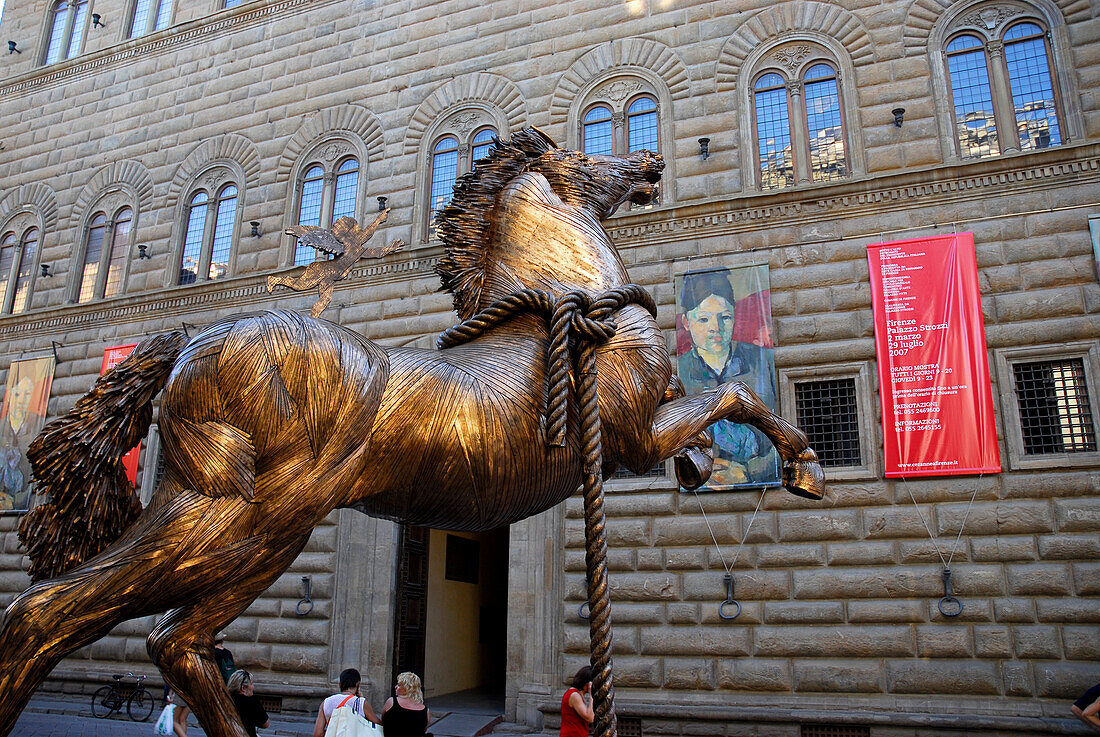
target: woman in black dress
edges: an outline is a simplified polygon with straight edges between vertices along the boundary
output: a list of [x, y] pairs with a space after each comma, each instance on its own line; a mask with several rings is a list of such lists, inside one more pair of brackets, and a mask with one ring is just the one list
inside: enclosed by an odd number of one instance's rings
[[270, 722], [268, 716], [259, 699], [255, 696], [252, 676], [247, 670], [236, 670], [229, 678], [227, 686], [249, 737], [257, 737], [256, 728], [267, 728]]
[[382, 711], [382, 724], [385, 737], [421, 737], [425, 734], [427, 727], [431, 720], [430, 711], [424, 703], [420, 679], [415, 673], [404, 672], [398, 675], [395, 690], [395, 696], [387, 699]]

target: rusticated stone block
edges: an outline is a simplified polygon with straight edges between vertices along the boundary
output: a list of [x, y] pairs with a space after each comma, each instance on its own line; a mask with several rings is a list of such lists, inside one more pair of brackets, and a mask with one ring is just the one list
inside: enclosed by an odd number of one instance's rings
[[754, 633], [756, 655], [766, 657], [838, 657], [843, 658], [912, 656], [915, 652], [912, 632], [908, 627], [872, 626], [853, 627], [849, 626], [757, 626]]
[[[700, 621], [700, 604], [696, 603], [680, 602], [667, 604], [666, 619], [669, 624], [698, 624]], [[618, 619], [617, 608], [614, 617]]]
[[917, 598], [942, 597], [942, 585], [938, 569], [924, 566], [889, 568], [798, 570], [792, 572], [794, 598], [799, 599]]
[[[736, 621], [740, 625], [761, 624], [763, 620], [763, 602], [757, 601], [748, 601], [740, 600], [741, 606], [741, 612]], [[729, 620], [722, 619], [719, 613], [720, 602], [716, 601], [700, 604], [700, 620], [701, 624], [728, 626]], [[727, 615], [731, 614], [732, 606], [727, 606], [721, 610]]]
[[995, 625], [979, 625], [974, 627], [974, 654], [980, 658], [987, 658], [1006, 659], [1012, 657], [1012, 638], [1010, 628], [1006, 626]]
[[271, 668], [301, 674], [312, 674], [323, 675], [327, 674], [329, 659], [329, 650], [327, 646], [300, 646], [273, 645], [271, 649]]
[[986, 535], [991, 536], [1051, 532], [1053, 525], [1049, 503], [1045, 501], [1017, 501], [1008, 502], [1003, 501], [975, 503], [967, 514], [968, 504], [939, 505], [936, 510], [936, 533], [941, 536], [957, 535], [965, 519], [965, 532], [973, 536]]
[[963, 607], [961, 613], [953, 617], [947, 617], [940, 612], [938, 606], [939, 598], [927, 602], [929, 617], [930, 621], [937, 624], [948, 623], [977, 622], [994, 622], [991, 603], [989, 599], [973, 598], [966, 597], [961, 600]]
[[926, 607], [925, 602], [918, 600], [894, 599], [885, 599], [881, 600], [855, 600], [847, 602], [848, 614], [848, 621], [854, 624], [859, 623], [897, 623], [922, 622], [927, 620]]
[[999, 670], [995, 663], [974, 660], [968, 661], [935, 660], [923, 661], [906, 660], [902, 661], [888, 661], [886, 665], [888, 692], [902, 694], [940, 694], [993, 695], [999, 693], [1001, 680]]
[[1015, 652], [1018, 657], [1024, 659], [1061, 659], [1062, 653], [1058, 632], [1055, 627], [1043, 625], [1018, 625], [1013, 628], [1014, 646]]
[[664, 657], [664, 688], [678, 690], [713, 690], [716, 686], [716, 667], [714, 659], [669, 657]]
[[1039, 596], [1064, 596], [1072, 593], [1068, 566], [1063, 564], [1043, 563], [1022, 565], [1007, 565], [1008, 593], [1012, 595]]
[[[1003, 485], [1004, 495], [1007, 499], [1024, 498], [1036, 499], [1054, 497], [1064, 498], [1094, 494], [1096, 490], [1095, 474], [1087, 470], [1073, 471], [1066, 469], [1059, 469], [1057, 473], [1057, 484], [1051, 484], [1051, 475], [1047, 472], [1021, 473], [1005, 474], [1000, 477]], [[1059, 504], [1055, 501], [1056, 518]]]
[[1100, 682], [1100, 662], [1085, 663], [1071, 662], [1037, 662], [1033, 664], [1036, 694], [1043, 697], [1074, 700], [1090, 685]]
[[1079, 596], [1095, 596], [1100, 595], [1100, 563], [1078, 563], [1072, 565], [1072, 572], [1074, 584], [1074, 591]]
[[956, 595], [975, 596], [993, 596], [1005, 594], [1003, 575], [1000, 565], [960, 565], [952, 564], [950, 569], [952, 573], [951, 580]]
[[706, 567], [706, 553], [703, 548], [695, 547], [690, 548], [670, 548], [664, 550], [666, 566], [669, 570], [692, 570], [701, 569]]
[[636, 566], [639, 571], [651, 571], [662, 570], [664, 567], [664, 551], [660, 549], [655, 549], [644, 548], [636, 550]]
[[1100, 527], [1100, 498], [1087, 498], [1083, 499], [1057, 499], [1053, 501], [1055, 513], [1056, 529], [1061, 532], [1088, 532], [1095, 533]]
[[787, 542], [858, 539], [860, 535], [859, 510], [832, 510], [810, 511], [806, 510], [777, 513], [780, 541]]
[[1064, 626], [1061, 630], [1066, 659], [1100, 661], [1100, 626]]
[[664, 621], [664, 605], [660, 603], [649, 603], [621, 602], [615, 601], [612, 607], [612, 620], [614, 625], [625, 624], [635, 624], [648, 625], [659, 624]]
[[917, 653], [919, 657], [932, 658], [968, 658], [973, 656], [973, 644], [970, 629], [964, 626], [938, 625], [927, 625], [916, 627], [917, 647]]
[[[666, 547], [690, 545], [705, 546], [713, 545], [716, 538], [720, 544], [728, 544], [732, 541], [740, 541], [741, 537], [740, 519], [737, 515], [718, 516], [709, 516], [710, 527], [701, 516], [668, 517], [655, 519], [652, 524], [652, 538], [654, 547]], [[713, 528], [714, 538], [710, 535]]]
[[1036, 617], [1039, 622], [1063, 622], [1076, 624], [1100, 622], [1100, 607], [1096, 607], [1096, 602], [1091, 600], [1071, 599], [1046, 599], [1040, 598], [1035, 600]]
[[1100, 559], [1100, 537], [1095, 534], [1083, 534], [1079, 535], [1058, 535], [1040, 536], [1037, 541], [1040, 558], [1047, 560], [1063, 560]]
[[1030, 599], [1018, 598], [1002, 598], [993, 600], [995, 621], [1005, 623], [1031, 623], [1036, 621], [1034, 602]]
[[851, 693], [879, 693], [883, 691], [885, 682], [884, 669], [881, 662], [839, 661], [805, 661], [795, 660], [793, 666], [795, 691], [804, 692]]
[[825, 564], [825, 546], [820, 544], [800, 545], [781, 544], [777, 545], [761, 545], [755, 546], [756, 557], [756, 565], [760, 567], [781, 567], [785, 568], [796, 567], [821, 566]]
[[917, 510], [911, 507], [896, 507], [883, 509], [864, 510], [863, 515], [865, 531], [865, 537], [869, 539], [927, 538], [928, 532]]
[[609, 571], [618, 572], [627, 572], [634, 571], [636, 567], [636, 557], [635, 550], [631, 548], [621, 548], [609, 547], [607, 554], [607, 566]]
[[765, 622], [769, 624], [815, 624], [840, 623], [844, 621], [844, 610], [842, 602], [811, 602], [785, 601], [783, 602], [764, 602], [764, 612]]
[[699, 626], [677, 627], [670, 626], [658, 628], [646, 627], [641, 628], [641, 654], [651, 655], [716, 656], [743, 656], [751, 653], [751, 635], [747, 627], [730, 625], [724, 626]]
[[637, 547], [644, 547], [650, 545], [649, 521], [640, 519], [628, 519], [620, 518], [606, 524], [607, 538], [609, 549], [628, 546]]
[[876, 542], [844, 542], [828, 543], [827, 548], [827, 561], [829, 566], [851, 566], [892, 565], [897, 562], [896, 556], [895, 543], [888, 541]]
[[1009, 537], [975, 538], [970, 540], [971, 560], [977, 562], [1006, 561], [1031, 561], [1039, 558], [1035, 538], [1029, 537]]
[[790, 691], [793, 686], [790, 661], [784, 659], [778, 660], [752, 658], [750, 659], [719, 659], [717, 666], [719, 688], [733, 691], [778, 692]]
[[[942, 566], [942, 556], [946, 558], [952, 554], [949, 546], [946, 551], [940, 543], [935, 543], [928, 539], [921, 540], [901, 541], [897, 543], [900, 561], [907, 564], [918, 563], [934, 563]], [[970, 556], [968, 548], [964, 543], [955, 549], [952, 563], [968, 561]]]
[[1028, 664], [1010, 661], [1002, 664], [1002, 677], [1005, 696], [1014, 696], [1021, 697], [1032, 696], [1034, 692], [1034, 684]]
[[[661, 675], [663, 659], [659, 659], [648, 656], [623, 656], [614, 658], [614, 677], [616, 687], [629, 688], [658, 688], [663, 685]], [[576, 665], [570, 668], [566, 668], [566, 672], [575, 672], [583, 665], [588, 665], [588, 657], [578, 658]]]
[[[734, 570], [735, 597], [739, 600], [768, 600], [787, 599], [791, 596], [787, 571], [769, 570]], [[687, 572], [682, 574], [684, 598], [688, 600], [720, 601], [725, 599], [725, 585], [720, 571], [708, 571], [706, 572]]]
[[681, 589], [680, 578], [677, 574], [652, 572], [654, 573], [622, 573], [609, 576], [609, 585], [612, 596], [616, 599], [631, 601], [677, 600], [681, 598]]

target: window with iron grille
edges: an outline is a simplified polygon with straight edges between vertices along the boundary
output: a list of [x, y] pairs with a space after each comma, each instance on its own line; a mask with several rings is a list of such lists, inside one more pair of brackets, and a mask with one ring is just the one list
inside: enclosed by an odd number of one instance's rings
[[812, 725], [800, 725], [800, 737], [870, 737], [870, 729], [868, 726], [833, 724], [816, 724]]
[[809, 437], [811, 446], [817, 453], [823, 467], [845, 467], [862, 465], [856, 386], [854, 378], [841, 378], [830, 380], [795, 382], [795, 402], [797, 413], [797, 424]]
[[1093, 452], [1097, 450], [1095, 431], [1085, 378], [1085, 366], [1082, 357], [1062, 360], [1019, 362], [1012, 365], [1015, 390], [1018, 405], [1023, 448], [1026, 455]]
[[619, 716], [617, 719], [617, 733], [619, 737], [642, 737], [642, 727], [640, 717]]
[[666, 470], [664, 462], [658, 462], [654, 467], [641, 474], [636, 474], [625, 467], [621, 466], [616, 470], [611, 478], [615, 480], [643, 479], [660, 479], [666, 477]]

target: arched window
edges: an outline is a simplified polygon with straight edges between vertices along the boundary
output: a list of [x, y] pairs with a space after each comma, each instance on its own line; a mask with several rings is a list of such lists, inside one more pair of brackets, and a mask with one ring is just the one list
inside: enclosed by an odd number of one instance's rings
[[32, 226], [26, 230], [17, 242], [15, 232], [8, 232], [0, 241], [0, 312], [7, 314], [19, 314], [29, 307], [36, 265], [36, 260], [39, 243], [39, 230]]
[[594, 105], [584, 115], [582, 130], [582, 149], [586, 154], [597, 155], [612, 155], [614, 151], [614, 134], [613, 118], [611, 109], [604, 105]]
[[89, 0], [59, 0], [52, 6], [49, 33], [46, 44], [44, 63], [49, 64], [75, 56], [80, 53], [88, 16]]
[[[344, 216], [355, 217], [358, 203], [360, 163], [358, 159], [352, 156], [339, 159], [334, 167], [326, 161], [314, 162], [307, 165], [301, 180], [298, 213], [298, 224], [330, 228], [335, 221]], [[319, 253], [313, 248], [298, 242], [295, 249], [294, 265], [308, 264], [314, 260]]]
[[474, 163], [487, 156], [493, 147], [493, 139], [496, 134], [495, 130], [491, 128], [481, 128], [474, 136], [471, 142], [471, 169]]
[[759, 76], [753, 87], [755, 104], [757, 152], [761, 189], [771, 189], [794, 185], [793, 157], [789, 113], [786, 86], [786, 81], [780, 74], [772, 72]]
[[188, 202], [185, 228], [180, 252], [178, 284], [187, 284], [202, 280], [210, 280], [222, 278], [228, 274], [235, 241], [238, 195], [238, 190], [235, 184], [230, 183], [223, 186], [212, 199], [205, 190], [195, 190]]
[[130, 28], [130, 37], [139, 37], [170, 26], [173, 6], [173, 0], [136, 0]]
[[1044, 28], [1031, 18], [1003, 26], [999, 34], [985, 29], [964, 29], [950, 37], [944, 49], [958, 154], [964, 158], [992, 156], [1005, 152], [1034, 150], [1063, 144], [1064, 139], [1053, 79], [1050, 47]]
[[756, 162], [760, 188], [765, 190], [789, 187], [798, 183], [827, 182], [848, 177], [851, 173], [848, 154], [837, 71], [831, 64], [811, 57], [808, 62], [787, 71], [768, 69], [756, 78], [752, 90], [756, 137]]
[[84, 239], [84, 257], [77, 287], [77, 303], [83, 303], [97, 298], [112, 297], [122, 291], [131, 247], [131, 236], [133, 221], [133, 210], [128, 207], [123, 207], [115, 213], [113, 220], [108, 220], [104, 212], [97, 212], [89, 222]]
[[457, 111], [440, 119], [438, 129], [448, 131], [434, 138], [431, 147], [426, 151], [428, 175], [425, 181], [428, 206], [426, 210], [426, 230], [428, 239], [435, 238], [435, 215], [450, 201], [457, 178], [473, 169], [476, 162], [488, 156], [493, 148], [493, 139], [499, 134], [495, 126], [482, 124], [487, 116], [483, 111], [466, 109]]
[[648, 150], [656, 153], [660, 152], [659, 124], [657, 111], [658, 107], [655, 99], [648, 95], [639, 97], [630, 103], [626, 111], [627, 153], [642, 150]]

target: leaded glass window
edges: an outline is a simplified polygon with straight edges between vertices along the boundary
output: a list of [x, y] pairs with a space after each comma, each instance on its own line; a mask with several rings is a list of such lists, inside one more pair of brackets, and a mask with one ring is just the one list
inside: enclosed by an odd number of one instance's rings
[[458, 174], [458, 143], [456, 137], [446, 136], [438, 141], [433, 148], [432, 155], [431, 171], [429, 228], [434, 234], [435, 216], [451, 199], [453, 192], [453, 186]]
[[493, 139], [496, 134], [495, 130], [491, 128], [483, 128], [475, 134], [471, 142], [471, 165], [484, 158], [488, 155], [493, 146]]
[[[302, 180], [299, 210], [298, 225], [321, 226], [322, 203], [324, 182], [324, 169], [316, 164], [307, 170]], [[314, 259], [317, 251], [311, 247], [298, 241], [296, 245], [294, 265], [311, 263]]]
[[582, 132], [582, 148], [584, 153], [594, 155], [613, 155], [613, 131], [612, 114], [611, 109], [603, 105], [597, 105], [588, 110], [584, 117]]
[[1062, 144], [1054, 96], [1050, 65], [1043, 30], [1034, 23], [1024, 22], [1012, 26], [1004, 36], [1004, 54], [1021, 150], [1032, 150]]
[[107, 227], [107, 219], [105, 213], [96, 213], [90, 222], [86, 233], [83, 265], [78, 290], [77, 303], [83, 303], [95, 299], [95, 290], [98, 279]]
[[130, 29], [130, 37], [139, 37], [167, 27], [171, 24], [172, 0], [137, 0]]
[[660, 148], [657, 103], [652, 97], [644, 96], [634, 100], [629, 106], [626, 114], [628, 146], [628, 153], [641, 150], [648, 150], [658, 154]]
[[6, 233], [0, 243], [0, 301], [0, 312], [7, 314], [17, 314], [24, 311], [29, 307], [39, 241], [39, 230], [33, 227], [28, 229], [18, 239], [15, 232]]
[[51, 7], [50, 29], [46, 44], [46, 50], [43, 61], [48, 65], [74, 56], [80, 53], [88, 15], [89, 0], [60, 0]]
[[179, 268], [179, 284], [224, 278], [230, 270], [238, 225], [239, 190], [235, 183], [227, 183], [220, 188], [212, 198], [206, 190], [197, 190], [189, 201], [187, 218], [180, 255]]
[[756, 116], [756, 131], [759, 174], [762, 189], [777, 189], [793, 185], [795, 181], [788, 101], [785, 80], [778, 73], [768, 73], [761, 76], [754, 85], [754, 104]]
[[[305, 172], [300, 181], [298, 224], [331, 228], [340, 217], [357, 217], [361, 181], [360, 177], [361, 167], [360, 160], [355, 156], [336, 157], [325, 155], [327, 151], [347, 151], [347, 145], [342, 143], [331, 143], [321, 148], [320, 160], [309, 161], [305, 166]], [[298, 241], [295, 246], [294, 265], [309, 264], [322, 255], [315, 249]]]
[[133, 211], [128, 207], [120, 210], [115, 216], [110, 236], [111, 240], [110, 247], [107, 252], [107, 270], [103, 296], [111, 297], [121, 292], [126, 267], [128, 259], [130, 238], [133, 221]]
[[813, 182], [828, 182], [848, 177], [850, 172], [847, 160], [839, 93], [835, 71], [828, 64], [814, 64], [803, 74], [808, 140], [810, 175]]
[[970, 35], [960, 35], [950, 42], [947, 48], [947, 59], [955, 117], [957, 138], [962, 157], [977, 157], [997, 154], [1000, 150], [997, 133], [990, 82], [984, 46], [978, 37]]

